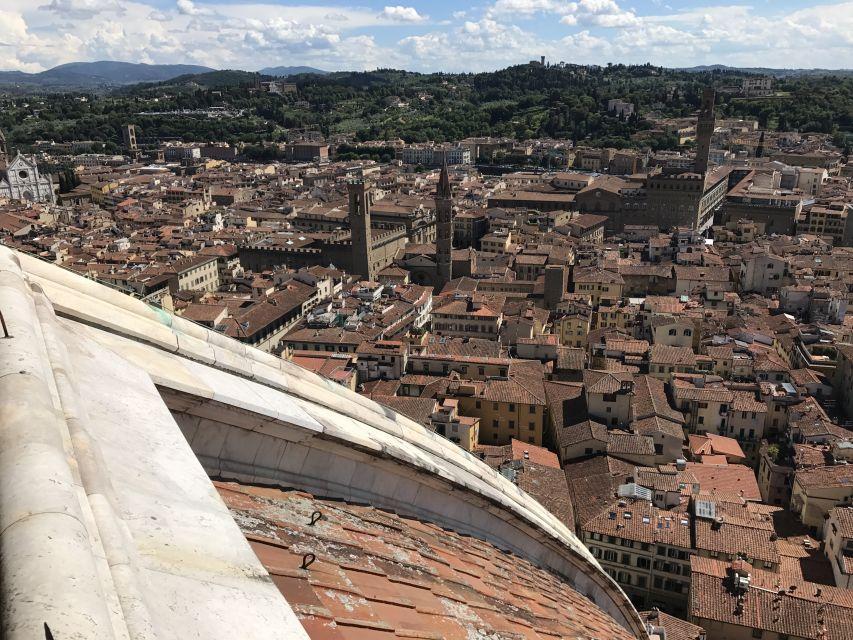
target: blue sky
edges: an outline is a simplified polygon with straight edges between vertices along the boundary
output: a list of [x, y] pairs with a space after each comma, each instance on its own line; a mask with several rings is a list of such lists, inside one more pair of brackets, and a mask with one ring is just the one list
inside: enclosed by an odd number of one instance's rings
[[393, 0], [389, 2], [318, 0], [291, 2], [265, 0], [0, 0], [0, 68], [37, 71], [70, 61], [111, 59], [155, 63], [181, 62], [250, 70], [279, 65], [308, 65], [331, 70], [395, 67], [421, 71], [473, 71], [490, 70], [544, 56], [549, 60], [595, 65], [616, 62], [682, 66], [716, 63], [743, 66], [852, 68], [853, 64], [853, 2], [776, 0], [739, 1], [727, 0], [484, 0], [477, 3]]

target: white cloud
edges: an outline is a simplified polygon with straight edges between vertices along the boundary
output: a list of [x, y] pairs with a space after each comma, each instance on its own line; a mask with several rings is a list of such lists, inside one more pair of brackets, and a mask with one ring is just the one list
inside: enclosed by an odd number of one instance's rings
[[0, 67], [34, 71], [77, 60], [114, 59], [162, 63], [191, 62], [222, 68], [255, 69], [273, 64], [303, 64], [330, 69], [358, 69], [393, 66], [422, 70], [483, 70], [521, 63], [544, 54], [549, 60], [601, 64], [608, 62], [647, 62], [671, 66], [716, 63], [744, 66], [792, 66], [853, 67], [853, 2], [817, 5], [792, 11], [780, 11], [770, 3], [730, 4], [741, 0], [717, 0], [685, 10], [668, 10], [661, 0], [644, 7], [661, 15], [644, 15], [632, 9], [627, 0], [487, 0], [486, 6], [459, 3], [439, 14], [437, 8], [424, 15], [425, 2], [369, 8], [359, 3], [320, 3], [284, 4], [276, 0], [167, 0], [83, 0], [0, 0]]
[[569, 2], [561, 0], [497, 0], [487, 11], [488, 17], [505, 18], [513, 18], [517, 17], [528, 18], [538, 14], [552, 14], [558, 16], [561, 23], [568, 26], [583, 25], [590, 25], [604, 27], [618, 27], [637, 23], [637, 17], [632, 10], [623, 10], [615, 0], [580, 0]]
[[197, 6], [192, 0], [177, 0], [176, 5], [178, 12], [183, 15], [193, 16], [204, 15], [209, 15], [212, 13], [210, 9]]
[[107, 12], [124, 13], [122, 6], [117, 0], [52, 0], [49, 4], [40, 6], [40, 9], [53, 12], [66, 18], [87, 19], [102, 13]]
[[564, 13], [571, 10], [571, 6], [576, 6], [576, 2], [562, 2], [558, 0], [497, 0], [489, 10], [488, 14], [493, 17], [498, 16], [518, 16], [516, 15], [528, 16], [539, 13]]
[[416, 8], [396, 5], [398, 6], [385, 6], [383, 10], [380, 14], [381, 18], [394, 22], [415, 23], [424, 22], [427, 18], [416, 10]]
[[266, 22], [250, 21], [249, 24], [254, 27], [246, 31], [244, 37], [245, 41], [261, 49], [281, 49], [289, 51], [302, 47], [315, 48], [327, 48], [336, 45], [341, 39], [339, 34], [321, 25], [306, 24], [277, 17]]

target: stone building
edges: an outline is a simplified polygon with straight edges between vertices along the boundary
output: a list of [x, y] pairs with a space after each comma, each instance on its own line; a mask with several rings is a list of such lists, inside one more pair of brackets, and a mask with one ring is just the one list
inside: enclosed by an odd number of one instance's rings
[[13, 160], [7, 164], [6, 142], [0, 131], [0, 198], [6, 197], [12, 200], [17, 200], [29, 202], [55, 203], [55, 196], [54, 185], [50, 176], [41, 176], [34, 157], [17, 154]]

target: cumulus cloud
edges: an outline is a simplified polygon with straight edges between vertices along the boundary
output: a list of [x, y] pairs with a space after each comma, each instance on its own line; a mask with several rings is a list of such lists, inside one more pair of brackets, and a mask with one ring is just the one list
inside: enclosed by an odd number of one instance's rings
[[398, 6], [385, 6], [383, 10], [380, 14], [381, 18], [395, 22], [413, 23], [417, 23], [425, 21], [426, 17], [418, 12], [415, 7]]
[[503, 18], [520, 17], [529, 18], [538, 14], [553, 14], [559, 17], [561, 23], [568, 26], [583, 25], [591, 25], [603, 27], [617, 27], [637, 23], [637, 18], [632, 10], [623, 10], [615, 0], [579, 0], [571, 2], [560, 0], [497, 0], [489, 9], [487, 14], [492, 17]]
[[[633, 10], [627, 0], [486, 0], [485, 5], [458, 5], [441, 11], [425, 2], [385, 6], [381, 10], [354, 4], [275, 0], [47, 0], [0, 0], [0, 68], [34, 71], [77, 60], [115, 59], [161, 63], [190, 62], [221, 68], [255, 69], [283, 61], [331, 69], [359, 69], [392, 66], [421, 70], [475, 71], [515, 64], [544, 55], [550, 60], [582, 63], [631, 62], [684, 66], [713, 63], [747, 66], [775, 66], [786, 65], [836, 67], [850, 65], [853, 58], [853, 2], [829, 3], [785, 11], [767, 4], [735, 5], [736, 0], [707, 0], [708, 4], [667, 10], [663, 0], [647, 3], [644, 14]], [[821, 42], [821, 47], [803, 47], [802, 42]]]
[[204, 15], [208, 15], [212, 12], [209, 9], [197, 6], [192, 0], [177, 0], [176, 6], [179, 13], [183, 15], [193, 16]]
[[302, 47], [315, 48], [329, 48], [340, 42], [340, 34], [321, 25], [305, 24], [277, 17], [265, 22], [252, 21], [255, 28], [247, 30], [244, 36], [245, 41], [259, 48], [267, 49], [272, 48], [283, 49], [289, 51]]

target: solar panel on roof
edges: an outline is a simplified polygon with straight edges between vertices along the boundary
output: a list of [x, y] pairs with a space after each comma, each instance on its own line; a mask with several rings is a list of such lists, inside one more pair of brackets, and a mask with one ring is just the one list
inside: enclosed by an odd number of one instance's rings
[[712, 502], [704, 500], [699, 500], [695, 502], [695, 515], [700, 518], [707, 519], [715, 519], [716, 515], [716, 505]]
[[626, 483], [618, 487], [617, 494], [620, 497], [628, 497], [648, 501], [652, 501], [652, 491], [649, 489], [635, 483]]

